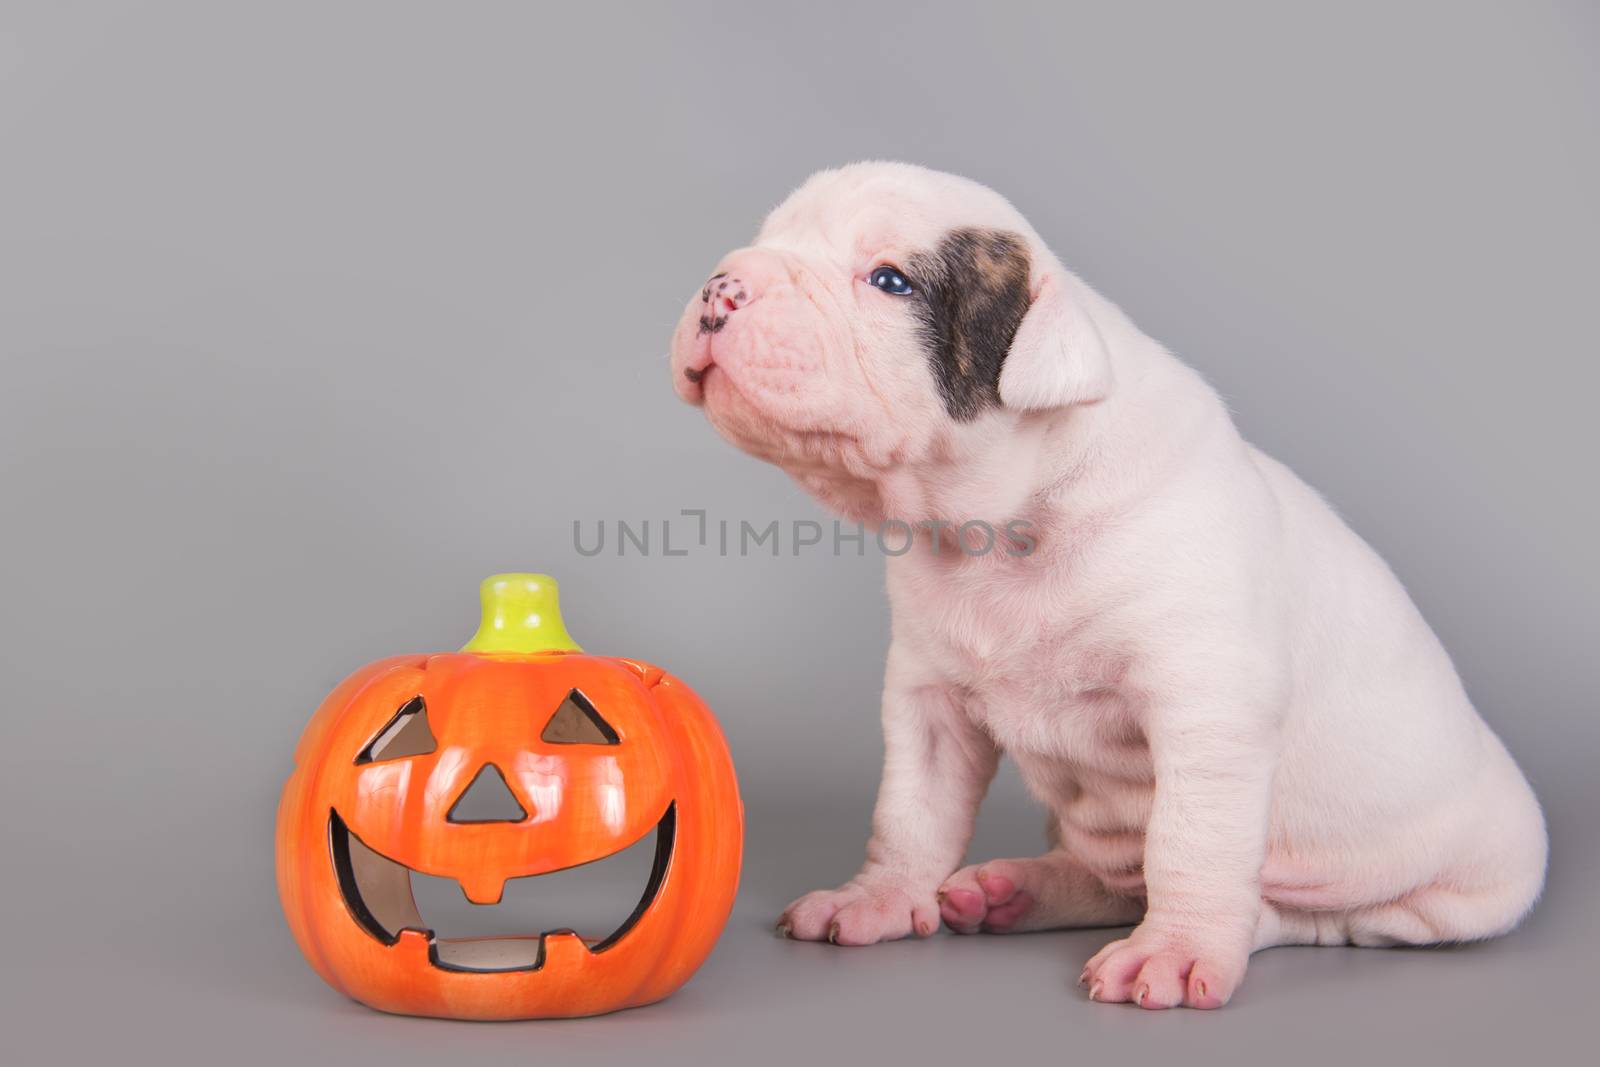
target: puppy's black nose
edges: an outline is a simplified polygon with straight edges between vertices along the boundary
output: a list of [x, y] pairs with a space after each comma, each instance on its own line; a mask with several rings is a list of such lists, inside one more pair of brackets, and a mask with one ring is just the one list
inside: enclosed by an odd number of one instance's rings
[[727, 272], [722, 272], [712, 276], [702, 289], [701, 298], [714, 315], [723, 315], [741, 308], [750, 302], [752, 296], [751, 287], [740, 278]]

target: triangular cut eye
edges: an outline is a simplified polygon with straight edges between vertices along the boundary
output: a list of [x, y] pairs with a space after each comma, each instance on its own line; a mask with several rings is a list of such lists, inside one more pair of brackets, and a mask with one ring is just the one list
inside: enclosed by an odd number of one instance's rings
[[356, 765], [432, 753], [436, 748], [436, 741], [428, 723], [425, 701], [419, 695], [403, 705], [389, 722], [355, 758]]
[[619, 735], [601, 716], [586, 696], [579, 689], [572, 689], [542, 731], [541, 739], [547, 743], [566, 744], [597, 744], [614, 745], [619, 743]]
[[520, 822], [527, 818], [527, 813], [510, 788], [498, 767], [492, 763], [485, 763], [447, 813], [446, 821], [454, 823]]

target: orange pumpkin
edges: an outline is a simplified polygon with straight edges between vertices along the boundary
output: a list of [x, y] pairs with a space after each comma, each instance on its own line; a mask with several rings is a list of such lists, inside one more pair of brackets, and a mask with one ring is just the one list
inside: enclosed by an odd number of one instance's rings
[[[501, 575], [484, 582], [484, 625], [462, 653], [394, 657], [364, 667], [338, 686], [315, 713], [300, 742], [277, 817], [277, 870], [280, 895], [291, 930], [312, 967], [334, 988], [383, 1011], [474, 1019], [507, 1019], [589, 1015], [657, 1001], [680, 987], [707, 957], [728, 917], [735, 896], [742, 850], [742, 810], [729, 753], [712, 715], [690, 688], [655, 667], [634, 660], [582, 654], [561, 625], [552, 581], [540, 575]], [[455, 879], [473, 904], [495, 904], [507, 879], [543, 874], [607, 858], [654, 833], [655, 863], [633, 914], [612, 932], [510, 931], [504, 937], [443, 940], [423, 925], [411, 891], [411, 872]], [[492, 821], [467, 821], [456, 810], [459, 799], [484, 775], [499, 776], [520, 811]]]

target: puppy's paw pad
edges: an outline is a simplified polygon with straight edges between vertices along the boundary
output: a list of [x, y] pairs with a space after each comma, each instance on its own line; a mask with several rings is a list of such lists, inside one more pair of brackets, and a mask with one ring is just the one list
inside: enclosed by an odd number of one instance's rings
[[1202, 1009], [1213, 1009], [1222, 1007], [1231, 996], [1236, 984], [1227, 980], [1204, 962], [1197, 962], [1191, 971], [1187, 981], [1184, 1002], [1186, 1006]]
[[974, 930], [980, 925], [987, 913], [987, 907], [981, 892], [965, 888], [944, 888], [938, 893], [943, 921], [954, 929], [966, 931], [970, 928]]
[[1142, 1008], [1154, 1010], [1175, 1007], [1185, 1003], [1187, 976], [1193, 964], [1181, 956], [1157, 955], [1146, 961], [1134, 980], [1133, 1002]]
[[1036, 861], [998, 860], [965, 868], [952, 875], [939, 890], [942, 918], [953, 929], [961, 933], [988, 932], [1001, 933], [1015, 929], [1031, 910], [1035, 901], [1034, 894], [1023, 886], [1029, 873], [1023, 866]]

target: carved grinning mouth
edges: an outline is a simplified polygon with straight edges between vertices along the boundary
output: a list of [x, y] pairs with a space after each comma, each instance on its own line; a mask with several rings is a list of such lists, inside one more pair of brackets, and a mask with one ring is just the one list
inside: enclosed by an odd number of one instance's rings
[[[430, 962], [444, 970], [484, 973], [537, 970], [544, 965], [546, 935], [575, 932], [565, 928], [490, 937], [441, 937], [421, 916], [413, 892], [412, 869], [368, 847], [346, 824], [337, 811], [330, 809], [329, 830], [330, 854], [345, 904], [357, 923], [382, 944], [394, 946], [403, 930], [418, 930], [428, 937]], [[578, 936], [591, 953], [602, 953], [617, 943], [636, 924], [657, 896], [671, 859], [676, 826], [675, 804], [670, 804], [653, 830], [655, 841], [654, 860], [643, 893], [633, 911], [613, 931], [601, 937]], [[587, 870], [603, 866], [645, 838], [580, 867]], [[481, 905], [492, 910], [500, 905]]]

